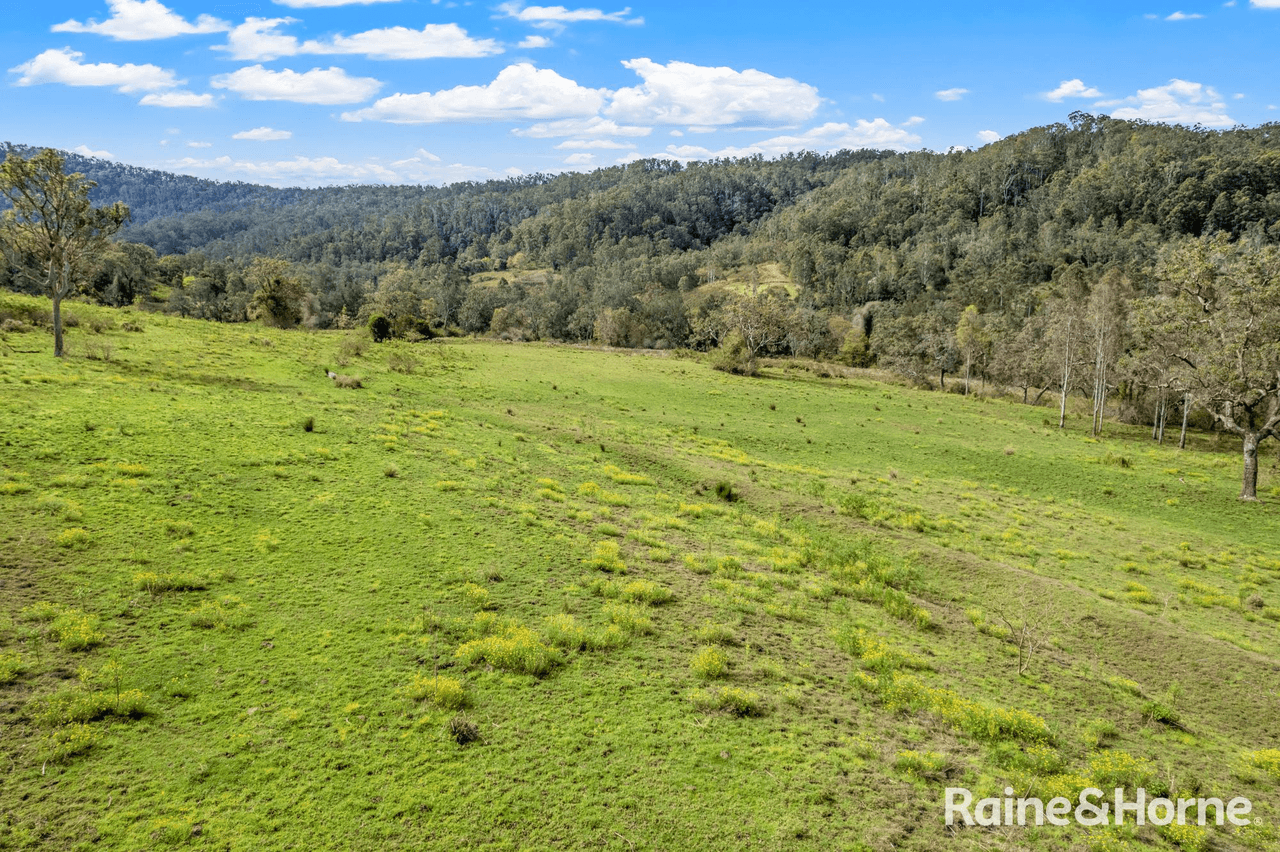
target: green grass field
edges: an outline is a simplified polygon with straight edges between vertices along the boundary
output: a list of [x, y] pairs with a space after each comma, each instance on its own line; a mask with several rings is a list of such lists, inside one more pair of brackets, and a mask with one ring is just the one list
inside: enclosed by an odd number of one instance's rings
[[[822, 378], [799, 365], [772, 364], [755, 380], [718, 373], [696, 360], [555, 346], [464, 342], [371, 345], [343, 335], [222, 325], [73, 305], [68, 358], [57, 362], [44, 332], [6, 333], [0, 348], [0, 848], [29, 850], [758, 849], [1280, 849], [1280, 517], [1274, 443], [1267, 447], [1258, 505], [1240, 505], [1238, 445], [1196, 434], [1188, 451], [1153, 446], [1146, 430], [1109, 424], [1103, 441], [1088, 438], [1085, 417], [1058, 431], [1055, 412], [1002, 400], [915, 391], [861, 377]], [[945, 828], [943, 788], [1053, 796], [1092, 785], [1253, 800], [1249, 829]], [[42, 310], [40, 301], [0, 294], [9, 314]], [[361, 388], [336, 387], [326, 369], [360, 380]]]

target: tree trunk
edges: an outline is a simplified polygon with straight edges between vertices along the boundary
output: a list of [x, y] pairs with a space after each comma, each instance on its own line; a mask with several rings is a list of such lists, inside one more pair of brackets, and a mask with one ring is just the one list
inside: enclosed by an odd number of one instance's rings
[[63, 339], [63, 331], [60, 310], [61, 297], [55, 294], [52, 300], [52, 304], [54, 335], [55, 339], [54, 344], [54, 355], [59, 358], [63, 357], [64, 352]]
[[1189, 394], [1184, 394], [1183, 405], [1183, 412], [1181, 432], [1179, 444], [1179, 449], [1185, 449], [1188, 418], [1190, 402]]
[[1257, 499], [1256, 491], [1258, 468], [1258, 461], [1257, 456], [1259, 439], [1258, 432], [1245, 432], [1243, 436], [1243, 445], [1244, 465], [1242, 489], [1240, 496], [1241, 500], [1253, 501]]

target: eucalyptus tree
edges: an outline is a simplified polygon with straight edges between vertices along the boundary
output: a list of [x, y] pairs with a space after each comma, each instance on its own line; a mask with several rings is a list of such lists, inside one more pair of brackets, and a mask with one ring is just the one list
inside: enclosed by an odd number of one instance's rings
[[106, 207], [93, 207], [88, 194], [97, 184], [78, 173], [65, 174], [63, 157], [51, 149], [46, 149], [26, 159], [11, 150], [0, 167], [0, 191], [11, 205], [0, 221], [0, 237], [7, 263], [49, 296], [52, 302], [55, 357], [63, 357], [64, 347], [61, 308], [62, 300], [84, 285], [86, 276], [109, 246], [109, 238], [119, 230], [129, 218], [129, 208], [120, 201]]

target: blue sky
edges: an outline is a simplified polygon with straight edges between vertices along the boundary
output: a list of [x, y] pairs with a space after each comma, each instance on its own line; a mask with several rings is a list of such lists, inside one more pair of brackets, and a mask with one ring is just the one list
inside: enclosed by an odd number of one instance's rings
[[902, 149], [976, 147], [1022, 129], [1063, 120], [1074, 110], [1219, 128], [1280, 120], [1280, 0], [1034, 3], [992, 2], [839, 3], [825, 2], [644, 2], [629, 6], [414, 0], [57, 0], [16, 4], [1, 18], [0, 136], [10, 142], [59, 147], [135, 164], [218, 179], [305, 186], [356, 183], [432, 183], [598, 167], [650, 156], [686, 159], [863, 147]]

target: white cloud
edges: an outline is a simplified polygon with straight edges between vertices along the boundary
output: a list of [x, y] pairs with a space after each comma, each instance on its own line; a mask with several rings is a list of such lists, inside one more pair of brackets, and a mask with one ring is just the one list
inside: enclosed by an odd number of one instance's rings
[[899, 126], [906, 127], [910, 127], [918, 125], [926, 121], [926, 119], [920, 116], [912, 116]]
[[229, 23], [208, 15], [201, 15], [193, 25], [156, 0], [107, 0], [112, 15], [101, 23], [91, 19], [84, 23], [74, 20], [69, 20], [51, 27], [52, 32], [93, 33], [110, 37], [117, 40], [144, 40], [161, 39], [190, 34], [203, 34], [226, 31], [231, 28]]
[[451, 24], [428, 24], [421, 30], [398, 27], [371, 30], [350, 36], [338, 35], [327, 41], [307, 41], [299, 47], [299, 53], [332, 54], [360, 54], [376, 59], [475, 58], [503, 53], [503, 48], [493, 39], [472, 39], [459, 25]]
[[1243, 93], [1236, 93], [1232, 95], [1232, 98], [1238, 100], [1243, 99], [1247, 96]]
[[215, 101], [211, 94], [198, 94], [187, 91], [171, 91], [168, 92], [146, 94], [139, 102], [140, 105], [170, 108], [199, 108], [212, 107]]
[[529, 35], [519, 42], [518, 47], [522, 49], [536, 49], [550, 47], [552, 44], [551, 40], [543, 36], [537, 35]]
[[194, 148], [205, 148], [212, 147], [212, 143], [208, 142], [200, 141], [190, 141], [186, 143], [187, 147]]
[[549, 69], [538, 69], [529, 64], [522, 63], [505, 67], [490, 84], [483, 86], [461, 86], [435, 93], [397, 94], [381, 99], [366, 109], [343, 114], [342, 119], [348, 121], [376, 120], [397, 123], [425, 123], [492, 120], [511, 121], [594, 116], [603, 105], [609, 91], [583, 87]]
[[87, 157], [102, 159], [114, 159], [114, 155], [105, 150], [95, 150], [91, 149], [86, 145], [81, 145], [71, 150], [80, 155]]
[[618, 89], [605, 113], [611, 117], [636, 123], [679, 124], [695, 126], [717, 126], [749, 121], [777, 124], [796, 123], [812, 117], [820, 105], [817, 89], [793, 79], [776, 77], [754, 69], [739, 71], [725, 67], [710, 67], [675, 61], [662, 65], [645, 58], [623, 61], [624, 66], [636, 72], [643, 80], [642, 86]]
[[383, 83], [373, 78], [349, 77], [343, 69], [336, 67], [325, 69], [317, 68], [301, 73], [288, 69], [278, 72], [268, 70], [261, 65], [254, 65], [212, 78], [211, 83], [214, 87], [232, 90], [249, 100], [277, 100], [326, 105], [355, 103], [366, 100], [377, 92]]
[[652, 127], [620, 125], [613, 121], [596, 116], [588, 119], [567, 119], [536, 124], [528, 128], [512, 130], [513, 135], [529, 138], [550, 138], [570, 136], [616, 136], [641, 137], [651, 135]]
[[1280, 0], [1251, 0], [1251, 6], [1256, 8], [1275, 9], [1280, 9]]
[[300, 42], [296, 37], [279, 32], [281, 27], [298, 21], [292, 18], [250, 18], [230, 31], [227, 44], [213, 48], [227, 52], [235, 59], [261, 61], [302, 54], [354, 54], [381, 59], [474, 58], [503, 53], [503, 48], [494, 39], [473, 39], [457, 24], [427, 24], [420, 31], [400, 26], [365, 31], [348, 36], [340, 34], [326, 39]]
[[1114, 118], [1144, 120], [1148, 121], [1192, 125], [1198, 124], [1208, 127], [1222, 127], [1234, 125], [1235, 121], [1227, 115], [1220, 95], [1214, 88], [1198, 83], [1185, 81], [1174, 78], [1168, 85], [1138, 91], [1135, 95], [1119, 100], [1100, 102], [1096, 105], [1105, 107], [1127, 105], [1111, 113]]
[[1094, 87], [1086, 86], [1081, 79], [1063, 80], [1054, 91], [1042, 93], [1043, 99], [1060, 104], [1065, 98], [1094, 98], [1101, 97], [1102, 93]]
[[875, 101], [879, 103], [884, 103], [885, 99], [883, 95], [876, 93], [872, 93], [871, 97]]
[[940, 90], [935, 92], [935, 96], [938, 100], [947, 101], [958, 101], [965, 95], [969, 93], [969, 90], [964, 88], [949, 88], [951, 89]]
[[110, 86], [122, 93], [144, 92], [172, 88], [184, 81], [176, 80], [174, 72], [151, 64], [141, 65], [128, 64], [120, 65], [109, 63], [83, 64], [79, 61], [84, 54], [68, 48], [60, 50], [49, 49], [23, 64], [10, 69], [10, 72], [23, 74], [14, 84], [21, 86], [56, 83], [72, 86]]
[[232, 137], [232, 139], [254, 141], [276, 141], [290, 139], [293, 135], [291, 131], [282, 130], [278, 130], [265, 126], [235, 133]]
[[1166, 21], [1176, 21], [1200, 19], [1204, 18], [1204, 15], [1197, 13], [1188, 14], [1180, 11], [1176, 11], [1165, 18]]
[[391, 165], [397, 167], [408, 165], [417, 165], [426, 162], [441, 162], [440, 157], [419, 147], [414, 153], [413, 157], [393, 162]]
[[589, 165], [593, 163], [595, 159], [595, 155], [590, 153], [577, 153], [569, 156], [563, 162], [568, 165], [577, 166]]
[[273, 0], [281, 5], [293, 8], [316, 8], [337, 7], [351, 5], [369, 5], [382, 2], [399, 2], [399, 0]]
[[229, 52], [231, 58], [239, 60], [267, 61], [284, 56], [296, 55], [298, 48], [298, 40], [294, 37], [277, 32], [279, 27], [296, 22], [294, 18], [267, 18], [249, 17], [241, 24], [231, 29], [226, 45], [216, 46], [211, 49]]
[[1002, 138], [998, 132], [991, 130], [982, 130], [976, 134], [978, 139], [984, 143], [992, 143], [997, 141]]
[[570, 139], [557, 144], [554, 148], [562, 150], [618, 149], [616, 150], [635, 148], [634, 143], [617, 141], [612, 139]]
[[616, 12], [607, 13], [599, 9], [590, 8], [570, 9], [563, 6], [530, 6], [524, 7], [518, 2], [504, 2], [496, 8], [502, 15], [537, 27], [562, 31], [566, 24], [582, 22], [611, 22], [632, 25], [642, 25], [645, 20], [641, 17], [629, 17], [631, 11], [629, 7]]

